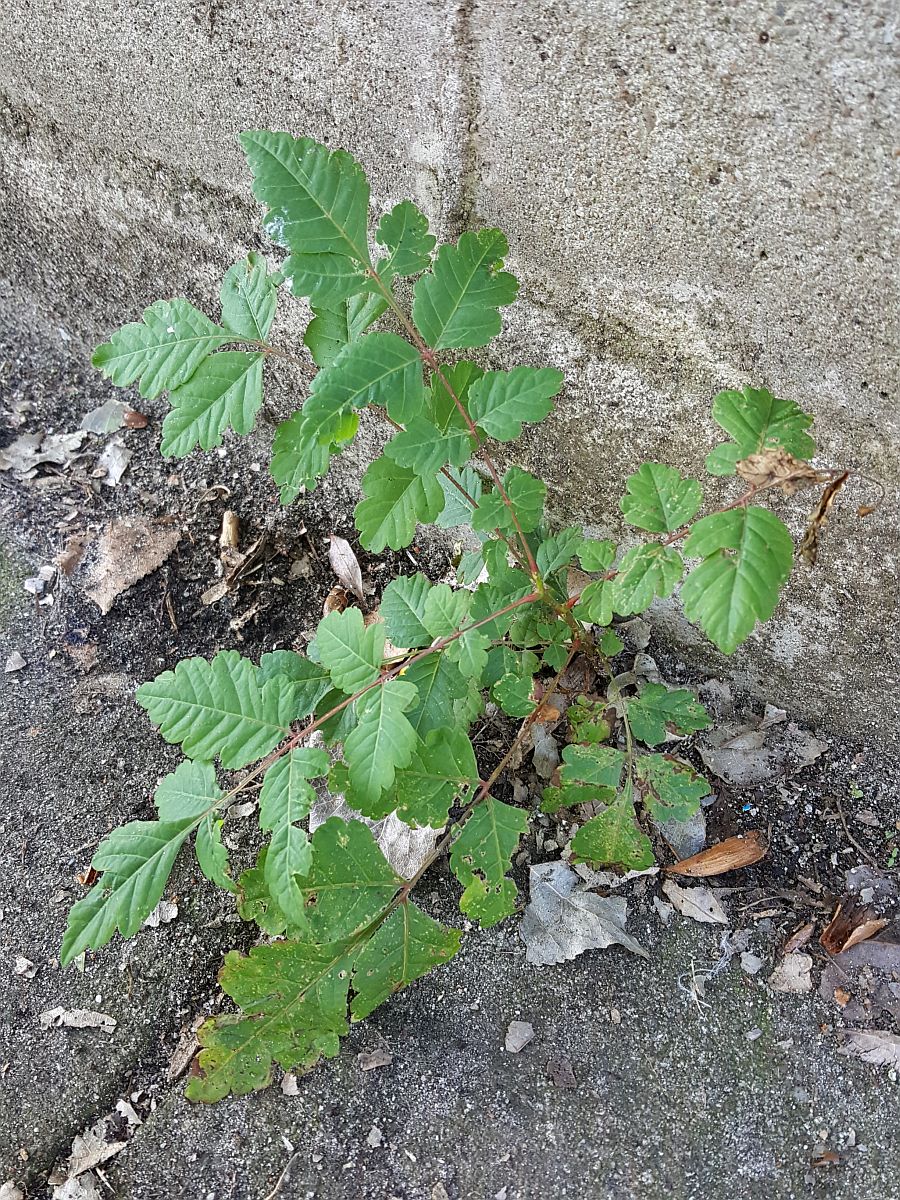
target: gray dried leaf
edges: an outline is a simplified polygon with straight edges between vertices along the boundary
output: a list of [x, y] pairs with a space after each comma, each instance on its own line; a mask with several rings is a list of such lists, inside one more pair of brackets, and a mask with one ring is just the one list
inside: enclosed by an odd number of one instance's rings
[[122, 427], [125, 422], [125, 414], [129, 411], [127, 405], [118, 400], [110, 399], [100, 406], [92, 410], [83, 417], [80, 423], [80, 429], [98, 436], [114, 432]]
[[106, 447], [98, 460], [98, 466], [107, 472], [103, 482], [106, 486], [114, 487], [118, 485], [133, 456], [133, 452], [129, 449], [118, 439], [112, 439]]
[[13, 971], [14, 975], [30, 979], [34, 978], [37, 972], [37, 966], [30, 960], [21, 955], [15, 956]]
[[724, 909], [712, 890], [704, 886], [683, 887], [668, 878], [662, 885], [662, 890], [679, 913], [701, 923], [713, 923], [728, 924], [728, 917]]
[[4, 669], [5, 673], [13, 673], [22, 670], [27, 666], [27, 662], [19, 651], [13, 651], [6, 661]]
[[704, 736], [698, 747], [705, 764], [714, 774], [736, 787], [750, 787], [793, 772], [811, 764], [828, 749], [828, 745], [792, 722], [785, 723], [777, 718], [780, 711], [768, 708], [765, 717], [743, 722], [729, 722], [719, 726]]
[[646, 951], [625, 930], [627, 901], [618, 897], [600, 897], [586, 890], [578, 876], [564, 861], [534, 865], [530, 869], [530, 900], [519, 928], [520, 935], [527, 946], [526, 961], [539, 965], [554, 964], [573, 959], [588, 949], [601, 949], [617, 944], [643, 957], [649, 957]]
[[283, 1094], [287, 1096], [298, 1096], [300, 1090], [296, 1074], [292, 1073], [286, 1073], [282, 1078], [280, 1087]]
[[880, 1066], [900, 1067], [900, 1035], [884, 1030], [872, 1030], [868, 1031], [854, 1030], [844, 1034], [842, 1045], [838, 1048], [840, 1053], [857, 1057], [870, 1064]]
[[357, 1063], [361, 1070], [366, 1072], [386, 1066], [390, 1065], [393, 1060], [393, 1056], [390, 1050], [385, 1047], [378, 1047], [372, 1050], [360, 1052], [357, 1057]]
[[354, 594], [360, 601], [364, 601], [365, 596], [360, 565], [350, 544], [344, 538], [334, 535], [330, 535], [329, 562], [336, 577], [343, 587]]
[[11, 1179], [0, 1185], [0, 1200], [25, 1200], [25, 1195]]
[[102, 533], [99, 540], [96, 559], [91, 568], [90, 581], [86, 593], [104, 615], [109, 612], [116, 598], [146, 576], [157, 570], [174, 550], [181, 537], [181, 530], [176, 527], [158, 525], [149, 520], [138, 518], [124, 518], [112, 522]]
[[144, 922], [144, 928], [157, 928], [161, 925], [168, 924], [177, 918], [179, 910], [176, 902], [163, 899], [157, 905]]
[[767, 980], [768, 985], [775, 991], [791, 994], [802, 994], [812, 990], [811, 970], [813, 965], [813, 959], [809, 954], [794, 952], [783, 957]]
[[104, 1200], [97, 1180], [93, 1173], [89, 1172], [82, 1175], [68, 1179], [61, 1185], [53, 1188], [52, 1200]]
[[39, 1021], [42, 1029], [61, 1027], [78, 1028], [97, 1028], [107, 1033], [112, 1033], [118, 1022], [112, 1017], [103, 1013], [82, 1009], [66, 1010], [61, 1007], [56, 1007], [40, 1014]]

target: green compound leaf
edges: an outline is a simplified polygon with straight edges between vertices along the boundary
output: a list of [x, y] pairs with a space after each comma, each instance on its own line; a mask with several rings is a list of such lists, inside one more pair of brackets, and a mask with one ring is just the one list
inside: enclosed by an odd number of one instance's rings
[[415, 416], [406, 421], [406, 429], [397, 433], [385, 447], [385, 454], [400, 465], [411, 468], [421, 475], [435, 474], [447, 463], [457, 467], [463, 466], [471, 457], [473, 446], [472, 438], [466, 431], [456, 432], [446, 436], [428, 419], [420, 416]]
[[508, 715], [519, 718], [527, 717], [536, 708], [536, 703], [532, 697], [533, 680], [531, 676], [521, 676], [509, 674], [504, 676], [493, 685], [491, 692], [492, 697]]
[[528, 820], [526, 812], [487, 796], [475, 809], [462, 828], [451, 849], [451, 867], [464, 889], [460, 902], [460, 910], [487, 929], [515, 911], [516, 885], [505, 876], [520, 838], [527, 828]]
[[302, 921], [304, 899], [297, 886], [296, 875], [307, 875], [312, 861], [312, 851], [306, 832], [296, 824], [308, 815], [316, 801], [316, 793], [308, 780], [327, 773], [329, 760], [324, 751], [314, 748], [298, 748], [276, 761], [266, 772], [260, 794], [259, 820], [261, 829], [271, 832], [265, 863], [264, 876], [269, 892], [281, 911], [291, 922]]
[[311, 715], [319, 701], [333, 686], [330, 675], [324, 666], [294, 651], [280, 650], [263, 654], [260, 660], [258, 675], [260, 684], [265, 684], [271, 679], [279, 679], [292, 686], [295, 706], [295, 718]]
[[404, 681], [416, 687], [417, 699], [406, 712], [406, 718], [422, 739], [432, 731], [446, 728], [456, 701], [462, 700], [467, 695], [467, 684], [459, 668], [443, 651], [432, 654], [407, 668], [403, 676]]
[[670, 595], [680, 582], [684, 569], [684, 563], [680, 554], [672, 548], [653, 544], [633, 548], [626, 553], [619, 566], [612, 593], [613, 604], [616, 612], [626, 615], [645, 611], [656, 597], [664, 598]]
[[421, 573], [410, 576], [402, 576], [395, 579], [385, 588], [379, 610], [384, 622], [387, 638], [396, 648], [426, 648], [434, 640], [424, 623], [426, 602], [432, 585]]
[[468, 402], [470, 416], [488, 435], [500, 441], [512, 441], [521, 436], [523, 422], [541, 422], [552, 410], [552, 398], [558, 394], [564, 379], [563, 373], [557, 369], [521, 366], [508, 371], [490, 371], [470, 385]]
[[452, 528], [470, 524], [474, 510], [466, 496], [470, 497], [479, 505], [484, 491], [481, 478], [473, 468], [458, 470], [449, 466], [446, 473], [450, 478], [442, 474], [438, 476], [438, 482], [444, 495], [444, 505], [435, 522], [440, 528]]
[[245, 1015], [226, 1014], [205, 1022], [197, 1034], [202, 1048], [199, 1063], [202, 1073], [191, 1078], [186, 1089], [187, 1099], [212, 1103], [230, 1094], [243, 1095], [270, 1085], [275, 1061], [286, 1069], [310, 1070], [322, 1057], [333, 1057], [338, 1053], [340, 1037], [348, 1032], [347, 1003], [353, 956], [346, 944], [320, 945], [282, 941], [254, 948], [246, 958], [235, 951], [228, 952], [219, 979], [221, 987], [239, 1005]]
[[327, 445], [320, 441], [322, 431], [319, 423], [310, 420], [309, 416], [302, 410], [277, 427], [273, 443], [273, 452], [270, 468], [272, 478], [279, 487], [281, 504], [291, 504], [304, 489], [313, 490], [319, 479], [328, 469], [331, 457], [338, 452], [342, 444], [352, 440], [358, 428], [359, 418], [356, 412], [346, 413], [336, 422], [331, 443]]
[[685, 614], [699, 625], [720, 650], [729, 654], [749, 636], [756, 622], [769, 620], [776, 606], [781, 587], [791, 571], [793, 550], [790, 534], [782, 522], [772, 513], [759, 507], [741, 507], [700, 519], [694, 527], [684, 546], [685, 555], [703, 557], [703, 562], [688, 575], [680, 592]]
[[386, 682], [360, 699], [357, 704], [358, 724], [344, 741], [344, 756], [347, 763], [355, 806], [367, 817], [379, 819], [396, 808], [393, 796], [382, 797], [382, 793], [393, 785], [397, 768], [407, 767], [419, 740], [417, 733], [404, 714], [417, 701], [417, 688], [405, 680], [395, 679]]
[[144, 311], [142, 323], [130, 323], [117, 330], [107, 342], [96, 348], [91, 362], [117, 386], [126, 387], [139, 380], [139, 394], [150, 399], [189, 380], [204, 359], [227, 342], [236, 340], [235, 334], [217, 325], [184, 299], [157, 301]]
[[423, 622], [433, 639], [445, 637], [455, 632], [466, 623], [472, 595], [468, 590], [453, 590], [446, 584], [440, 584], [431, 588], [425, 601]]
[[118, 929], [124, 937], [130, 937], [137, 931], [159, 902], [178, 853], [186, 839], [200, 821], [197, 817], [172, 822], [135, 821], [115, 830], [101, 843], [90, 864], [95, 870], [103, 872], [102, 878], [87, 895], [72, 907], [60, 950], [60, 962], [64, 967], [87, 948], [97, 949], [107, 943]]
[[396, 775], [396, 811], [399, 818], [415, 827], [429, 826], [442, 829], [446, 823], [450, 806], [463, 789], [478, 782], [478, 770], [472, 746], [464, 730], [447, 726], [434, 730], [420, 743], [407, 768]]
[[331, 817], [318, 828], [312, 837], [313, 857], [311, 869], [298, 883], [304, 899], [304, 910], [299, 929], [314, 942], [340, 941], [357, 936], [378, 918], [403, 882], [389, 865], [377, 844], [370, 829], [359, 821]]
[[702, 504], [703, 494], [700, 482], [683, 478], [676, 469], [657, 463], [644, 463], [626, 482], [626, 494], [619, 503], [627, 522], [635, 527], [652, 532], [674, 532], [694, 517]]
[[360, 337], [388, 308], [387, 300], [377, 295], [362, 294], [329, 304], [313, 306], [313, 319], [308, 326], [304, 335], [304, 343], [309, 350], [317, 366], [321, 368], [329, 366], [346, 346]]
[[708, 713], [690, 691], [682, 689], [670, 691], [662, 684], [646, 683], [638, 697], [629, 698], [626, 702], [628, 717], [634, 736], [648, 745], [654, 746], [666, 741], [667, 727], [671, 726], [674, 732], [682, 735], [707, 728], [711, 722]]
[[581, 547], [583, 542], [582, 534], [580, 529], [569, 527], [554, 536], [546, 539], [538, 546], [535, 555], [537, 565], [540, 572], [545, 576], [554, 572], [569, 564]]
[[252, 341], [265, 341], [274, 317], [277, 301], [276, 287], [269, 275], [266, 260], [256, 252], [250, 252], [245, 259], [230, 268], [224, 277], [220, 292], [222, 320], [225, 327], [244, 339]]
[[353, 341], [344, 348], [333, 362], [315, 377], [303, 409], [308, 418], [321, 424], [320, 442], [327, 444], [334, 436], [334, 431], [343, 416], [351, 409], [374, 405], [385, 406], [392, 420], [403, 423], [421, 412], [424, 402], [424, 389], [420, 356], [413, 346], [395, 334], [387, 332], [375, 332]]
[[[588, 572], [599, 573], [609, 571], [615, 558], [616, 550], [616, 543], [608, 539], [602, 540], [586, 539], [578, 551], [579, 560], [583, 569]], [[604, 625], [609, 622], [599, 622]]]
[[405, 899], [382, 924], [357, 957], [353, 980], [354, 996], [351, 1003], [352, 1021], [362, 1020], [392, 994], [453, 957], [459, 948], [461, 932], [444, 926], [425, 915], [416, 905]]
[[469, 393], [474, 382], [482, 378], [485, 372], [473, 363], [466, 360], [462, 360], [454, 364], [442, 366], [440, 372], [432, 373], [430, 391], [426, 399], [427, 415], [444, 435], [452, 431], [465, 432], [468, 427], [460, 406], [467, 410]]
[[563, 765], [560, 772], [561, 781], [564, 785], [575, 782], [615, 789], [619, 787], [622, 771], [626, 757], [624, 752], [611, 747], [597, 744], [588, 746], [572, 744], [563, 749]]
[[655, 860], [649, 838], [638, 826], [634, 809], [632, 790], [630, 783], [599, 814], [591, 818], [581, 826], [572, 842], [573, 858], [600, 866], [614, 866], [629, 870], [643, 870], [654, 865]]
[[734, 474], [734, 464], [750, 455], [768, 449], [782, 449], [802, 460], [809, 460], [815, 453], [815, 441], [805, 432], [813, 424], [813, 418], [804, 413], [795, 402], [777, 398], [768, 390], [745, 387], [742, 391], [728, 390], [718, 393], [713, 402], [713, 418], [735, 441], [716, 448], [707, 459], [706, 465], [710, 473], [720, 475]]
[[415, 324], [427, 344], [434, 350], [484, 346], [501, 331], [499, 307], [513, 303], [519, 286], [512, 275], [499, 269], [508, 250], [507, 238], [497, 229], [486, 229], [476, 232], [464, 233], [455, 245], [440, 246], [431, 272], [421, 277], [415, 284], [412, 313]]
[[385, 281], [395, 277], [416, 274], [427, 269], [431, 262], [431, 256], [436, 240], [429, 232], [427, 219], [411, 201], [403, 201], [382, 217], [376, 232], [376, 242], [390, 251], [389, 255], [378, 263], [378, 272]]
[[[547, 489], [546, 484], [518, 467], [511, 467], [503, 478], [503, 487], [523, 531], [529, 532], [537, 528], [541, 521]], [[472, 526], [476, 531], [487, 532], [497, 528], [506, 533], [515, 532], [515, 526], [510, 509], [497, 490], [482, 496], [478, 508], [471, 515]]]
[[361, 165], [345, 151], [332, 151], [308, 138], [294, 138], [289, 133], [258, 130], [241, 133], [240, 140], [252, 172], [254, 197], [267, 207], [265, 222], [267, 230], [275, 242], [296, 252], [344, 255], [368, 265], [367, 231], [369, 187]]
[[414, 538], [417, 524], [433, 523], [444, 507], [444, 491], [435, 478], [420, 475], [410, 468], [403, 467], [383, 456], [374, 461], [367, 470], [361, 483], [365, 498], [355, 508], [354, 516], [362, 545], [368, 550], [379, 553], [387, 546], [396, 550], [407, 546]]
[[187, 757], [211, 760], [218, 754], [224, 768], [237, 769], [261, 758], [276, 746], [289, 732], [295, 709], [293, 690], [276, 679], [261, 685], [257, 667], [234, 651], [222, 651], [210, 661], [200, 658], [187, 659], [137, 689], [136, 698], [167, 742], [180, 744]]
[[376, 622], [365, 627], [362, 614], [358, 608], [350, 608], [342, 612], [331, 612], [319, 624], [316, 635], [316, 645], [321, 664], [326, 667], [335, 685], [349, 695], [372, 683], [377, 679], [381, 669], [385, 634], [384, 626]]
[[688, 820], [699, 809], [702, 799], [710, 794], [711, 789], [707, 781], [686, 763], [661, 754], [653, 754], [638, 758], [636, 765], [637, 776], [644, 785], [643, 806], [657, 822]]
[[292, 293], [297, 296], [308, 297], [313, 306], [335, 307], [361, 291], [366, 283], [366, 276], [361, 263], [342, 254], [294, 253], [287, 258], [281, 268], [285, 278], [289, 281]]
[[187, 759], [162, 780], [156, 790], [154, 802], [162, 822], [177, 822], [192, 818], [200, 818], [195, 838], [195, 853], [202, 872], [210, 881], [231, 891], [235, 891], [235, 885], [228, 872], [228, 854], [221, 840], [222, 821], [217, 819], [214, 811], [223, 798], [212, 764]]
[[230, 426], [238, 434], [246, 435], [251, 431], [262, 402], [262, 354], [237, 351], [224, 351], [205, 359], [187, 382], [175, 388], [170, 393], [171, 410], [163, 421], [161, 451], [164, 457], [185, 457], [197, 444], [206, 451], [221, 444], [224, 432]]
[[600, 626], [607, 626], [612, 622], [614, 610], [617, 605], [618, 596], [616, 588], [616, 579], [610, 580], [598, 580], [591, 583], [582, 591], [580, 599], [574, 610], [574, 615], [577, 619], [594, 623]]

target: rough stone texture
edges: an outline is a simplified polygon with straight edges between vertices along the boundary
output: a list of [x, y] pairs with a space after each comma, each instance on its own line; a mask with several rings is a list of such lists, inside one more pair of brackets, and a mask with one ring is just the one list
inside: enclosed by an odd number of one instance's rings
[[[283, 5], [167, 0], [129, 4], [111, 19], [108, 4], [37, 1], [19, 11], [0, 48], [2, 182], [7, 200], [0, 245], [9, 278], [0, 285], [0, 311], [18, 332], [64, 338], [82, 363], [98, 337], [160, 295], [183, 293], [208, 304], [225, 266], [262, 240], [234, 135], [254, 124], [306, 132], [352, 149], [369, 168], [378, 207], [410, 194], [448, 236], [468, 222], [498, 222], [508, 231], [524, 293], [495, 356], [498, 362], [552, 360], [567, 369], [567, 386], [553, 421], [515, 452], [554, 483], [556, 510], [613, 530], [622, 478], [648, 455], [696, 470], [714, 436], [708, 401], [720, 387], [762, 382], [815, 411], [824, 460], [854, 467], [894, 488], [900, 442], [890, 347], [897, 333], [897, 224], [892, 211], [897, 97], [891, 6], [876, 0], [834, 6], [757, 3], [587, 3], [314, 3]], [[890, 624], [897, 600], [895, 496], [863, 524], [852, 513], [875, 498], [875, 486], [856, 481], [831, 523], [819, 567], [790, 584], [777, 624], [755, 636], [734, 662], [755, 687], [834, 727], [888, 730], [889, 697], [900, 695], [900, 663]], [[723, 665], [670, 610], [659, 613], [674, 639], [718, 670]], [[803, 500], [793, 504], [795, 528], [802, 524]]]

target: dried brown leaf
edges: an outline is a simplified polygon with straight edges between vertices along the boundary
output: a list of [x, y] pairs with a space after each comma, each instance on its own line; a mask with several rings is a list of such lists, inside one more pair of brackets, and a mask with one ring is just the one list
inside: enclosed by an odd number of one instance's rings
[[814, 923], [810, 922], [799, 927], [786, 941], [783, 948], [783, 952], [785, 955], [793, 953], [799, 949], [809, 941], [815, 929]]
[[360, 564], [350, 544], [344, 538], [331, 534], [329, 548], [329, 563], [340, 584], [355, 596], [362, 603], [365, 598]]
[[863, 903], [853, 893], [843, 896], [837, 906], [831, 920], [820, 936], [819, 942], [827, 952], [833, 955], [838, 954], [872, 937], [886, 927], [889, 922], [887, 918], [882, 916], [870, 905]]
[[820, 481], [822, 477], [807, 463], [797, 459], [783, 449], [769, 449], [749, 456], [736, 464], [736, 473], [751, 487], [761, 488], [775, 486], [780, 487], [785, 495], [792, 495], [804, 487]]
[[123, 518], [112, 522], [102, 533], [98, 546], [97, 559], [92, 568], [87, 596], [98, 606], [103, 614], [108, 613], [117, 597], [146, 576], [157, 570], [174, 550], [181, 537], [180, 528], [162, 526], [141, 518]]
[[857, 1057], [870, 1064], [896, 1067], [900, 1067], [900, 1036], [885, 1030], [856, 1030], [845, 1033], [842, 1046], [838, 1049], [840, 1053]]
[[710, 877], [751, 865], [761, 860], [768, 851], [768, 839], [762, 830], [753, 830], [741, 835], [728, 838], [692, 856], [665, 868], [666, 873], [695, 877]]
[[332, 612], [342, 612], [348, 607], [349, 601], [349, 596], [347, 592], [343, 587], [337, 585], [330, 590], [326, 597], [323, 606], [323, 615], [327, 616]]
[[849, 472], [845, 471], [830, 482], [825, 488], [819, 501], [811, 515], [800, 548], [800, 556], [807, 565], [812, 566], [817, 562], [820, 535], [827, 523], [830, 510], [838, 493], [849, 478]]

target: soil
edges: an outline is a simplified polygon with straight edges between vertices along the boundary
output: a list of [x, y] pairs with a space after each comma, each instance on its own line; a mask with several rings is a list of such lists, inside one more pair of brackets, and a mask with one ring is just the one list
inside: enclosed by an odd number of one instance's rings
[[[17, 651], [28, 665], [0, 675], [0, 710], [5, 726], [0, 817], [0, 993], [0, 1173], [37, 1198], [52, 1194], [48, 1176], [68, 1154], [73, 1137], [127, 1097], [144, 1121], [100, 1169], [105, 1196], [141, 1198], [388, 1197], [603, 1197], [798, 1197], [844, 1190], [885, 1200], [900, 1198], [900, 1150], [895, 1142], [898, 1073], [839, 1053], [846, 1020], [834, 997], [775, 993], [766, 982], [788, 936], [806, 921], [827, 922], [849, 870], [863, 863], [892, 868], [898, 845], [898, 764], [873, 744], [852, 744], [815, 729], [828, 748], [813, 764], [741, 790], [716, 782], [707, 817], [708, 842], [748, 829], [766, 829], [772, 848], [760, 864], [718, 879], [730, 917], [729, 929], [658, 915], [659, 879], [629, 884], [629, 931], [651, 951], [646, 963], [620, 949], [592, 952], [559, 967], [529, 967], [514, 917], [492, 931], [468, 933], [459, 957], [355, 1026], [338, 1057], [299, 1081], [296, 1096], [273, 1089], [209, 1108], [189, 1105], [168, 1069], [181, 1034], [221, 1003], [215, 976], [225, 949], [250, 947], [254, 934], [184, 857], [165, 894], [178, 902], [178, 918], [87, 956], [83, 968], [60, 969], [56, 958], [68, 908], [85, 890], [79, 881], [99, 840], [125, 820], [151, 816], [152, 788], [180, 757], [159, 739], [131, 698], [137, 684], [186, 657], [234, 646], [253, 659], [273, 648], [302, 645], [335, 582], [326, 558], [329, 533], [352, 541], [374, 595], [399, 570], [445, 575], [451, 549], [434, 539], [396, 555], [369, 557], [356, 544], [351, 515], [357, 496], [352, 459], [296, 506], [282, 510], [266, 469], [269, 428], [208, 454], [167, 462], [157, 452], [163, 404], [130, 396], [148, 426], [86, 439], [76, 460], [25, 479], [0, 472], [0, 663]], [[90, 369], [79, 349], [9, 348], [0, 358], [0, 445], [25, 432], [71, 432], [86, 413], [118, 394]], [[24, 586], [78, 532], [97, 532], [116, 518], [139, 516], [184, 530], [166, 563], [119, 597], [105, 616], [84, 593], [93, 547], [70, 577], [57, 572], [43, 602]], [[215, 605], [200, 598], [216, 580], [224, 510], [239, 514], [243, 548], [265, 534], [268, 558], [240, 587]], [[750, 702], [704, 681], [652, 641], [649, 648], [667, 682], [698, 686], [743, 717]], [[460, 924], [453, 878], [440, 863], [422, 881], [423, 901], [434, 914]], [[56, 1007], [102, 1011], [116, 1019], [115, 1030], [42, 1028], [39, 1014]], [[529, 863], [552, 857], [545, 844], [566, 830], [546, 817], [524, 843], [514, 873], [525, 903]], [[97, 457], [113, 435], [134, 453], [119, 485], [110, 489], [95, 476]], [[531, 1021], [537, 1037], [517, 1056], [502, 1048], [510, 1020]], [[737, 936], [765, 965], [751, 976], [729, 950]], [[357, 1056], [380, 1047], [391, 1050], [392, 1063], [366, 1072]], [[498, 720], [482, 731], [486, 754], [509, 732]], [[234, 821], [237, 855], [251, 843], [250, 821]], [[828, 956], [812, 938], [815, 985]], [[518, 782], [535, 795], [537, 783], [526, 758]], [[33, 976], [14, 973], [17, 955], [35, 965]], [[885, 1014], [867, 1025], [898, 1031]], [[677, 749], [700, 762], [692, 742]]]

